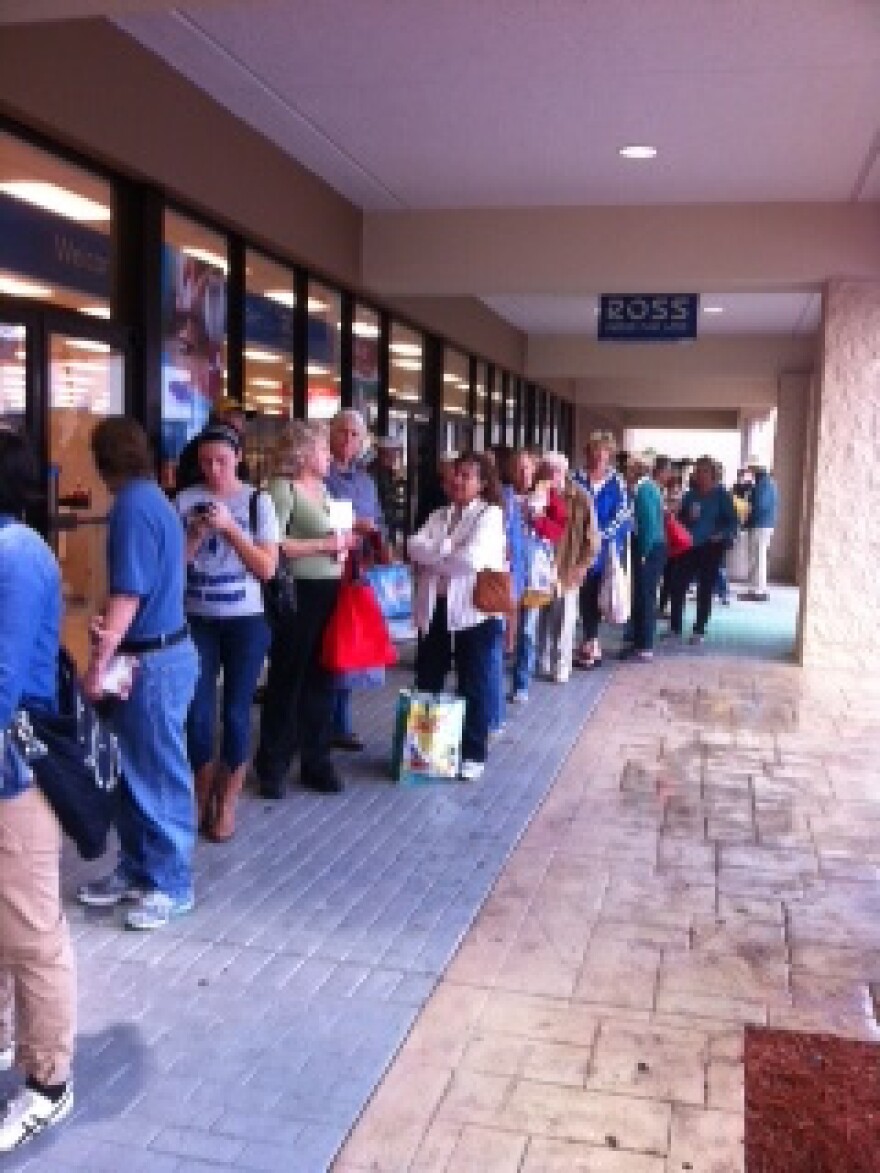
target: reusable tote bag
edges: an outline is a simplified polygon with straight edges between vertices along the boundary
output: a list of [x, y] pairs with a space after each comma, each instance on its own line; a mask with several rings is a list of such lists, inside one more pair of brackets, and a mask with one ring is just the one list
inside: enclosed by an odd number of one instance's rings
[[461, 743], [466, 702], [461, 698], [446, 694], [435, 694], [406, 690], [399, 693], [392, 750], [392, 776], [397, 783], [415, 785], [435, 781], [455, 781], [458, 776], [461, 758]]
[[527, 584], [521, 600], [522, 607], [531, 609], [543, 607], [552, 602], [556, 594], [557, 576], [552, 543], [535, 538], [528, 542], [528, 571]]

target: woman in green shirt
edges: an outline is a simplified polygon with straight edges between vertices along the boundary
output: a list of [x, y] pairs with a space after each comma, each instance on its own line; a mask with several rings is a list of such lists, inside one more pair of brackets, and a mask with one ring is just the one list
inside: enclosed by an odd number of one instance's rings
[[344, 787], [329, 757], [333, 714], [333, 679], [319, 664], [323, 631], [336, 603], [345, 555], [359, 541], [351, 531], [337, 532], [332, 523], [330, 501], [324, 483], [330, 457], [325, 427], [318, 423], [295, 421], [288, 426], [279, 443], [278, 464], [290, 476], [277, 478], [270, 487], [275, 504], [283, 502], [285, 516], [279, 550], [289, 560], [297, 586], [297, 610], [274, 627], [260, 732], [260, 745], [254, 762], [262, 797], [282, 798], [291, 757], [298, 743], [301, 757], [300, 782], [308, 788], [323, 792], [338, 792]]

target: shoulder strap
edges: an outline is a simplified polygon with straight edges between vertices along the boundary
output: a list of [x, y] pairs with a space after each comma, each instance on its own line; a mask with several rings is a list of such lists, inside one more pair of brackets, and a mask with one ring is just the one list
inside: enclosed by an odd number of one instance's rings
[[258, 514], [258, 499], [261, 491], [257, 488], [251, 492], [249, 500], [249, 527], [254, 538], [257, 534]]

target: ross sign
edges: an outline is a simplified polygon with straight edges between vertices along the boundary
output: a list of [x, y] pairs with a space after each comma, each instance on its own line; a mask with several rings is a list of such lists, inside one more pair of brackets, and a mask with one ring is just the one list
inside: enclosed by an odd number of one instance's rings
[[601, 295], [598, 325], [598, 339], [621, 341], [674, 341], [697, 338], [697, 322], [698, 294], [621, 294], [617, 295]]

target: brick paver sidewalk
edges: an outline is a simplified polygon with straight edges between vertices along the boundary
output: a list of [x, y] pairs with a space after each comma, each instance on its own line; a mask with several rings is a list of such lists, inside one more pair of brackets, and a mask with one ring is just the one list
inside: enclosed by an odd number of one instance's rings
[[[78, 962], [80, 1031], [75, 1067], [77, 1105], [72, 1119], [1, 1163], [4, 1169], [86, 1173], [184, 1173], [212, 1168], [317, 1173], [328, 1166], [404, 1038], [552, 781], [607, 680], [607, 672], [580, 675], [565, 687], [536, 683], [529, 705], [516, 713], [481, 782], [402, 790], [387, 780], [395, 692], [412, 674], [397, 672], [386, 690], [357, 698], [358, 729], [367, 741], [366, 753], [339, 759], [352, 782], [343, 796], [319, 796], [296, 789], [279, 805], [249, 797], [243, 800], [239, 834], [229, 845], [200, 844], [197, 855], [197, 910], [159, 933], [145, 936], [121, 930], [119, 913], [88, 915], [71, 898], [78, 881], [108, 868], [108, 861], [87, 868], [71, 858], [64, 868], [64, 884]], [[0, 1094], [10, 1079], [0, 1075]]]

